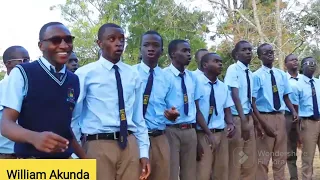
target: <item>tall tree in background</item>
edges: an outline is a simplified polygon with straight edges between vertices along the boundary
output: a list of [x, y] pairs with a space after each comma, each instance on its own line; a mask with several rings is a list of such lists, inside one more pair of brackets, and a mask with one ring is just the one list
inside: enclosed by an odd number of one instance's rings
[[61, 4], [51, 7], [51, 10], [57, 8], [61, 10], [62, 15], [67, 22], [68, 20], [68, 27], [72, 30], [72, 34], [76, 37], [75, 42], [74, 50], [77, 54], [77, 55], [81, 60], [80, 65], [86, 64], [97, 59], [98, 57], [99, 48], [96, 44], [98, 30], [101, 25], [107, 22], [118, 23], [116, 24], [122, 25], [124, 15], [121, 9], [122, 4], [126, 1], [122, 0], [114, 0], [110, 1], [102, 0], [66, 0], [66, 4]]
[[[302, 51], [308, 45], [308, 41], [318, 34], [307, 32], [309, 17], [304, 12], [311, 7], [308, 4], [301, 8], [296, 8], [300, 5], [297, 1], [291, 0], [284, 2], [281, 0], [246, 0], [242, 1], [232, 0], [208, 0], [217, 11], [222, 18], [219, 21], [216, 34], [221, 37], [226, 37], [222, 47], [216, 48], [221, 51], [226, 52], [226, 49], [220, 49], [228, 47], [228, 53], [235, 43], [241, 39], [245, 39], [253, 43], [255, 47], [265, 42], [273, 45], [276, 52], [276, 63], [282, 70], [283, 68], [285, 55], [293, 52], [298, 53]], [[253, 65], [253, 69], [260, 67], [260, 62], [255, 58]], [[298, 23], [300, 26], [294, 26], [292, 22]], [[296, 14], [296, 16], [292, 16], [292, 14]], [[225, 45], [229, 43], [229, 47]]]
[[[165, 66], [170, 63], [166, 54], [168, 42], [176, 38], [187, 39], [190, 43], [193, 50], [206, 47], [205, 36], [208, 31], [207, 26], [213, 18], [209, 12], [202, 12], [198, 10], [191, 10], [180, 4], [176, 4], [174, 0], [90, 0], [67, 0], [65, 4], [53, 7], [61, 10], [63, 16], [68, 22], [73, 34], [77, 37], [75, 41], [75, 50], [78, 56], [83, 60], [82, 65], [97, 58], [98, 48], [95, 42], [97, 35], [98, 28], [103, 24], [107, 22], [113, 22], [121, 25], [125, 29], [127, 37], [127, 46], [123, 57], [126, 62], [130, 64], [136, 64], [139, 60], [139, 51], [141, 35], [148, 30], [156, 30], [163, 36], [164, 42], [164, 55], [160, 61], [160, 66]], [[195, 69], [196, 65], [194, 62], [188, 68]]]

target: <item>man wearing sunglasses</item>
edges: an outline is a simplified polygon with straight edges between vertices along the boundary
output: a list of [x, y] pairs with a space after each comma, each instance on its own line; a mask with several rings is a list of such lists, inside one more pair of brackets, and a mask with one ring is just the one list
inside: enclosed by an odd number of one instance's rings
[[287, 76], [284, 71], [273, 67], [274, 55], [273, 47], [269, 44], [266, 43], [259, 46], [257, 50], [258, 57], [262, 62], [263, 66], [253, 73], [253, 87], [252, 100], [254, 111], [257, 115], [261, 117], [260, 121], [267, 124], [278, 133], [275, 137], [264, 136], [263, 138], [257, 138], [258, 162], [257, 179], [262, 180], [268, 180], [268, 165], [271, 158], [272, 160], [273, 176], [275, 180], [284, 180], [285, 176], [284, 171], [287, 158], [287, 144], [286, 123], [284, 115], [285, 107], [286, 105], [291, 112], [294, 121], [297, 121], [297, 113], [292, 104], [288, 96], [292, 91], [288, 81]]
[[319, 112], [320, 92], [320, 80], [314, 77], [314, 73], [316, 72], [317, 66], [316, 60], [312, 57], [307, 57], [301, 60], [301, 66], [303, 74], [301, 78], [300, 77], [297, 84], [298, 88], [299, 110], [300, 119], [297, 128], [299, 137], [299, 141], [303, 143], [302, 150], [302, 157], [301, 155], [302, 163], [302, 180], [311, 180], [313, 175], [313, 163], [316, 147], [317, 145], [320, 146], [319, 140], [320, 134], [320, 116]]
[[74, 73], [78, 68], [79, 64], [78, 66], [78, 59], [75, 53], [73, 52], [72, 52], [69, 58], [67, 63], [66, 64], [67, 68], [72, 72]]
[[[28, 52], [24, 47], [20, 46], [11, 46], [4, 51], [3, 57], [3, 61], [6, 67], [7, 71], [6, 75], [4, 79], [0, 81], [0, 99], [1, 101], [1, 97], [6, 96], [6, 94], [3, 94], [3, 90], [6, 86], [8, 82], [8, 76], [13, 68], [17, 65], [22, 63], [25, 62], [29, 62], [29, 56]], [[15, 158], [14, 151], [13, 146], [14, 148], [14, 142], [4, 137], [0, 134], [0, 159], [13, 159]], [[3, 108], [1, 105], [0, 107], [0, 116], [1, 118], [3, 112]]]
[[4, 51], [3, 58], [3, 62], [6, 67], [7, 71], [6, 76], [8, 76], [13, 68], [17, 65], [22, 63], [29, 62], [30, 60], [30, 58], [28, 52], [24, 47], [20, 46], [12, 46], [8, 48]]
[[[71, 122], [73, 109], [79, 95], [79, 81], [76, 75], [66, 70], [65, 64], [68, 60], [73, 48], [73, 37], [68, 29], [62, 24], [58, 22], [51, 22], [44, 25], [41, 29], [39, 35], [39, 41], [38, 45], [43, 54], [40, 59], [31, 63], [26, 63], [18, 65], [11, 71], [7, 85], [4, 92], [7, 95], [2, 98], [1, 104], [4, 108], [1, 125], [1, 131], [2, 135], [15, 142], [14, 149], [15, 153], [18, 158], [52, 159], [69, 159], [73, 151], [80, 158], [85, 158], [85, 153], [77, 142], [71, 129]], [[16, 122], [19, 116], [18, 125]]]

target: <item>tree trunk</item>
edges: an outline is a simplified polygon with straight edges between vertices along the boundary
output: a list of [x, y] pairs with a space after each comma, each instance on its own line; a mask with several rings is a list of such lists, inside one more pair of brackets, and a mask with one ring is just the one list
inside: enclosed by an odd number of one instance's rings
[[265, 42], [264, 33], [262, 31], [260, 22], [257, 12], [256, 0], [252, 0], [252, 4], [254, 19], [255, 24], [260, 38], [260, 43], [264, 43]]
[[282, 50], [282, 26], [280, 16], [280, 10], [281, 0], [277, 0], [276, 3], [276, 20], [277, 38], [276, 44], [277, 46], [277, 52], [278, 58], [279, 68], [283, 70], [284, 68], [284, 56]]

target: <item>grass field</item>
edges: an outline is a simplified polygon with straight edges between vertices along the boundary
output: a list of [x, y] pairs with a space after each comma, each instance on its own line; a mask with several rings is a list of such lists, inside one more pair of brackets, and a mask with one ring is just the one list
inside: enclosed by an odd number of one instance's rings
[[[316, 180], [320, 180], [320, 158], [318, 150], [318, 148], [317, 147], [314, 159], [313, 172], [313, 179]], [[301, 176], [301, 152], [302, 151], [298, 150], [298, 157], [297, 164], [298, 170], [299, 180], [302, 179]], [[285, 180], [289, 180], [290, 178], [288, 170], [286, 165], [285, 176]], [[272, 175], [272, 170], [271, 165], [270, 163], [269, 170], [269, 180], [273, 180]]]

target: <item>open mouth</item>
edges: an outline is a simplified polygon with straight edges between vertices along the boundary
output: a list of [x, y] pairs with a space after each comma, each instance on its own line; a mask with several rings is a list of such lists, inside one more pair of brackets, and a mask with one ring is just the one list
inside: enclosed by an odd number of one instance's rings
[[155, 57], [155, 54], [153, 53], [148, 53], [147, 56], [151, 58]]
[[115, 53], [116, 55], [120, 55], [124, 52], [123, 51], [121, 48], [120, 50], [116, 50]]

